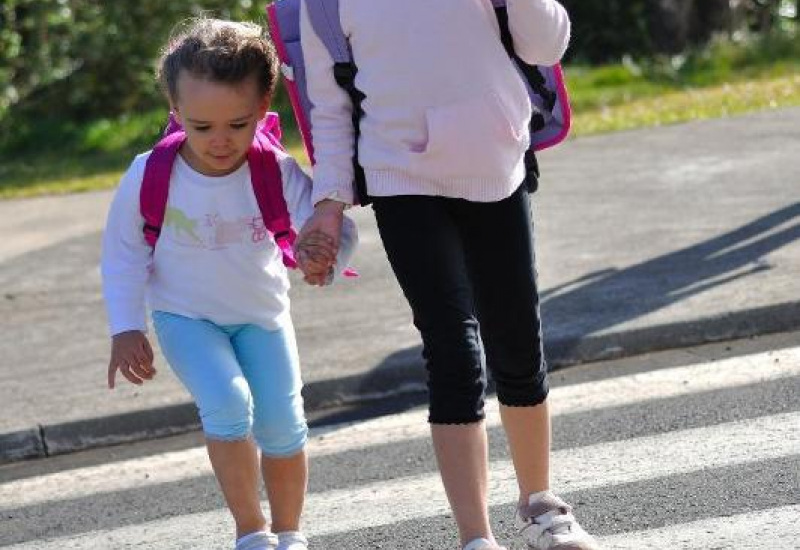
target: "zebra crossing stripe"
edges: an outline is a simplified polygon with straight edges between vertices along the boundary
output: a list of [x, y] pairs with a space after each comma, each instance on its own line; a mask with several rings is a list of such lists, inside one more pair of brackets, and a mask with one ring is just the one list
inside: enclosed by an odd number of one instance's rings
[[[550, 406], [554, 416], [633, 404], [646, 401], [741, 386], [800, 375], [800, 348], [791, 348], [694, 365], [640, 373], [609, 379], [556, 388], [551, 391]], [[0, 510], [27, 506], [52, 500], [55, 493], [63, 500], [104, 492], [120, 491], [166, 483], [182, 479], [212, 475], [204, 447], [199, 447], [152, 456], [93, 466], [0, 484]], [[366, 421], [325, 427], [311, 431], [307, 452], [313, 457], [366, 448], [378, 444], [396, 443], [428, 436], [427, 411], [418, 410]], [[499, 424], [497, 399], [488, 399], [487, 404], [487, 425], [492, 426]], [[119, 471], [127, 472], [125, 476], [118, 476]]]
[[[588, 490], [729, 466], [750, 464], [798, 454], [800, 450], [800, 411], [705, 427], [563, 450], [552, 453], [553, 487], [557, 492]], [[399, 522], [448, 514], [447, 502], [437, 473], [426, 473], [358, 487], [310, 494], [307, 499], [305, 523], [308, 536], [319, 536], [389, 525]], [[95, 548], [99, 538], [107, 542], [106, 546], [179, 548], [190, 542], [201, 547], [211, 547], [230, 531], [230, 520], [226, 509], [160, 520], [48, 541], [25, 543], [9, 547], [17, 550], [34, 549], [42, 550]], [[494, 461], [491, 465], [490, 488], [490, 506], [508, 505], [510, 510], [516, 500], [517, 487], [510, 461]], [[177, 532], [184, 537], [176, 547], [168, 545]]]
[[[556, 416], [624, 406], [649, 401], [749, 385], [789, 377], [800, 376], [800, 348], [785, 349], [680, 367], [657, 370], [602, 380], [555, 388], [550, 392], [549, 403], [551, 415]], [[387, 418], [331, 427], [317, 437], [309, 451], [315, 455], [328, 454], [363, 448], [372, 445], [428, 436], [427, 411], [414, 410]], [[499, 426], [498, 401], [494, 398], [486, 401], [487, 426]]]
[[668, 549], [675, 550], [699, 548], [748, 550], [783, 549], [787, 550], [800, 547], [800, 505], [794, 505], [723, 517], [713, 518], [655, 529], [635, 532], [629, 532], [601, 538], [600, 542], [606, 550], [631, 550]]
[[[788, 413], [749, 420], [556, 451], [552, 457], [552, 487], [559, 493], [600, 488], [711, 469], [762, 461], [798, 454], [800, 450], [800, 413]], [[323, 526], [322, 530], [312, 534], [326, 534], [448, 513], [447, 502], [437, 474], [426, 474], [353, 489], [343, 489], [320, 495], [309, 504], [310, 524]], [[516, 503], [518, 489], [512, 464], [508, 461], [493, 461], [491, 465], [489, 500], [491, 506]]]

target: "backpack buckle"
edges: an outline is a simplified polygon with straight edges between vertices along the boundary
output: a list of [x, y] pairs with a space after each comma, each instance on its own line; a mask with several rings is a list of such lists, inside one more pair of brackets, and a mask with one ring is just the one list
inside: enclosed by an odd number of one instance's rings
[[153, 234], [157, 237], [160, 236], [161, 231], [161, 227], [145, 223], [143, 227], [143, 232], [148, 232]]

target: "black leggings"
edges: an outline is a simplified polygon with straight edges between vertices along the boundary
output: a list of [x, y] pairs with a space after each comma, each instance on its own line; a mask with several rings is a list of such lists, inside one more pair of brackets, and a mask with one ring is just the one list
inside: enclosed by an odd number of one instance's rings
[[534, 406], [544, 401], [548, 392], [547, 371], [543, 355], [541, 326], [534, 260], [533, 239], [529, 197], [523, 186], [508, 198], [495, 203], [480, 203], [442, 197], [418, 196], [373, 197], [378, 228], [391, 265], [412, 310], [414, 323], [422, 336], [430, 399], [429, 422], [439, 424], [471, 423], [482, 419], [486, 386], [484, 360], [495, 383], [500, 404], [511, 406]]

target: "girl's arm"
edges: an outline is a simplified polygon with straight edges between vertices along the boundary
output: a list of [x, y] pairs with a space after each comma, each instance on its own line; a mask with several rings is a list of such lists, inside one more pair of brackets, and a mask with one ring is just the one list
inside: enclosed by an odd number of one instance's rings
[[[302, 170], [293, 158], [287, 156], [280, 159], [280, 169], [282, 174], [284, 195], [294, 227], [298, 230], [304, 226], [306, 222], [314, 213], [314, 204], [312, 200], [312, 182], [308, 175]], [[358, 243], [358, 234], [356, 225], [350, 217], [344, 216], [338, 246], [334, 274], [336, 278], [346, 269], [353, 255]]]
[[509, 19], [509, 28], [513, 38], [515, 51], [520, 58], [528, 64], [550, 66], [559, 62], [567, 49], [570, 36], [571, 24], [566, 10], [557, 0], [507, 0], [507, 4]]
[[133, 163], [121, 181], [109, 210], [102, 246], [101, 269], [104, 296], [110, 333], [114, 335], [133, 330], [147, 332], [146, 318], [145, 290], [152, 262], [152, 248], [144, 241], [143, 230], [144, 221], [140, 213], [139, 193], [147, 155], [140, 155]]
[[354, 172], [352, 162], [354, 146], [354, 131], [352, 123], [352, 105], [347, 94], [336, 82], [333, 75], [333, 60], [326, 48], [314, 31], [307, 13], [305, 2], [302, 1], [300, 18], [302, 47], [305, 58], [305, 63], [308, 95], [314, 107], [310, 113], [315, 160], [314, 175], [314, 187], [311, 199], [314, 204], [335, 194], [337, 199], [353, 205], [353, 190]]

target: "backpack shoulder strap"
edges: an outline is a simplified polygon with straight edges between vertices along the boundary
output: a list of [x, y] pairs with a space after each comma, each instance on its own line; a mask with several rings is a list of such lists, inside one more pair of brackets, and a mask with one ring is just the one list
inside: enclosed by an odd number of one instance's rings
[[281, 151], [285, 152], [286, 150], [281, 141], [282, 137], [282, 130], [280, 124], [280, 119], [278, 113], [274, 112], [267, 112], [266, 116], [261, 122], [256, 132], [267, 138], [268, 142], [275, 148]]
[[290, 216], [283, 192], [282, 176], [275, 152], [275, 146], [269, 138], [267, 133], [258, 131], [255, 136], [254, 140], [248, 152], [248, 164], [250, 169], [252, 186], [261, 213], [265, 228], [271, 233], [282, 253], [284, 265], [293, 268], [297, 266], [292, 249], [296, 236], [292, 228]]
[[317, 35], [328, 50], [335, 63], [351, 63], [352, 59], [349, 46], [342, 27], [339, 10], [339, 0], [304, 0], [310, 21]]
[[159, 141], [151, 152], [146, 162], [144, 174], [140, 191], [140, 211], [145, 221], [143, 230], [145, 239], [149, 245], [154, 247], [160, 234], [165, 215], [172, 169], [179, 149], [186, 138], [185, 132], [178, 130], [171, 133]]
[[280, 68], [284, 78], [285, 87], [309, 161], [314, 165], [314, 152], [311, 134], [310, 112], [312, 105], [308, 97], [304, 58], [302, 50], [300, 32], [300, 20], [301, 0], [277, 0], [268, 4], [266, 8], [269, 32], [280, 61]]
[[334, 62], [333, 69], [333, 76], [337, 83], [349, 96], [352, 106], [352, 121], [354, 132], [353, 157], [354, 179], [353, 184], [358, 203], [363, 206], [372, 202], [367, 193], [365, 173], [358, 159], [358, 147], [360, 135], [360, 121], [364, 113], [362, 104], [366, 96], [356, 87], [355, 80], [358, 69], [342, 27], [339, 8], [339, 0], [304, 0], [310, 21], [315, 32], [329, 52]]
[[[353, 102], [354, 110], [360, 112], [360, 104], [364, 97], [362, 93], [355, 87], [355, 78], [357, 71], [357, 67], [342, 27], [339, 9], [339, 0], [304, 0], [312, 27], [328, 51], [334, 63], [333, 72], [337, 84], [347, 92]], [[357, 119], [353, 119], [357, 130], [358, 129]], [[360, 119], [360, 114], [354, 114], [356, 116]]]
[[272, 231], [274, 226], [279, 231], [284, 230], [283, 224], [288, 217], [288, 210], [282, 190], [282, 179], [277, 159], [271, 145], [265, 137], [256, 134], [247, 156], [254, 191], [265, 225]]
[[178, 121], [176, 116], [174, 112], [170, 111], [167, 125], [164, 130], [162, 137], [165, 137], [177, 131], [182, 131], [183, 128]]
[[505, 0], [490, 0], [494, 9], [495, 15], [499, 25], [501, 42], [509, 57], [515, 58], [515, 55], [512, 36], [509, 29], [507, 8]]
[[[500, 27], [501, 41], [507, 53], [517, 64], [522, 73], [535, 93], [539, 95], [542, 99], [546, 107], [550, 112], [554, 109], [557, 99], [557, 94], [547, 88], [545, 78], [537, 67], [538, 66], [528, 64], [518, 57], [514, 49], [513, 38], [510, 31], [508, 19], [508, 14], [505, 0], [492, 0], [498, 22]], [[545, 124], [542, 120], [541, 125]]]

